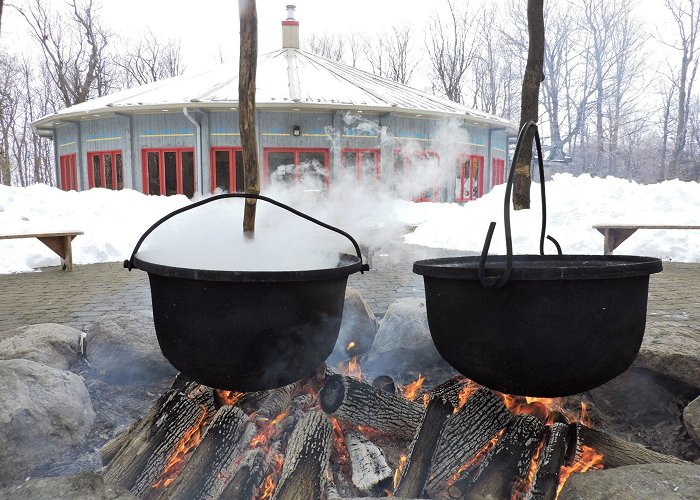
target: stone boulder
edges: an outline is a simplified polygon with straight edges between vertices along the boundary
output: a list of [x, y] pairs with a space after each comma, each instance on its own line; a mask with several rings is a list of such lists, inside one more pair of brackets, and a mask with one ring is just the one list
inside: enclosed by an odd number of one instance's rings
[[424, 374], [429, 373], [438, 368], [443, 368], [448, 371], [453, 370], [442, 358], [433, 343], [428, 324], [426, 311], [425, 298], [400, 298], [391, 304], [381, 322], [371, 349], [365, 362], [362, 366], [368, 376], [387, 375], [398, 381], [405, 381], [406, 376], [413, 377], [419, 373]]
[[698, 397], [685, 408], [683, 412], [683, 422], [688, 432], [695, 442], [700, 446], [700, 397]]
[[651, 320], [647, 322], [644, 339], [634, 365], [658, 372], [700, 389], [700, 327], [679, 322]]
[[148, 385], [163, 379], [174, 377], [177, 372], [162, 355], [157, 340], [151, 311], [140, 311], [139, 312], [110, 314], [95, 322], [87, 331], [87, 358], [98, 377], [111, 384], [122, 385], [136, 384], [141, 385]]
[[126, 489], [116, 485], [107, 485], [99, 474], [90, 472], [71, 476], [31, 479], [18, 484], [0, 490], [0, 498], [10, 500], [30, 500], [41, 499], [64, 500], [132, 500], [138, 498]]
[[[345, 295], [343, 315], [337, 342], [328, 361], [332, 366], [337, 363], [369, 351], [374, 341], [379, 325], [378, 321], [370, 306], [358, 291], [351, 287], [347, 287]], [[348, 347], [352, 342], [352, 347]]]
[[68, 371], [59, 370], [33, 361], [20, 359], [0, 361], [0, 437], [0, 486], [27, 476], [35, 471], [64, 459], [70, 452], [83, 447], [94, 422], [95, 416], [88, 391], [81, 377]]
[[70, 327], [53, 323], [46, 323], [20, 327], [2, 332], [0, 339], [0, 359], [25, 359], [37, 362], [62, 370], [67, 370], [79, 355], [80, 331]]
[[558, 500], [604, 500], [673, 499], [697, 499], [700, 491], [700, 465], [688, 464], [655, 464], [633, 465], [598, 471], [590, 471], [579, 474], [573, 474], [566, 483], [560, 495]]

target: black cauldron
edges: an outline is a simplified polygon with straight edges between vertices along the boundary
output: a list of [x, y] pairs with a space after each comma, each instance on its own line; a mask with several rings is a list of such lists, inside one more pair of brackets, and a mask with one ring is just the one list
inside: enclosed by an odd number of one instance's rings
[[539, 157], [540, 181], [543, 208], [539, 255], [513, 256], [510, 229], [509, 206], [514, 173], [515, 159], [509, 174], [504, 206], [507, 256], [487, 257], [495, 224], [491, 223], [481, 256], [424, 260], [413, 263], [414, 272], [424, 276], [428, 322], [433, 340], [442, 357], [458, 371], [478, 383], [504, 393], [543, 397], [565, 396], [589, 390], [611, 380], [629, 367], [638, 353], [645, 329], [649, 275], [663, 270], [660, 259], [634, 256], [562, 255], [560, 245], [550, 236], [546, 237], [556, 245], [559, 255], [544, 255], [544, 239], [546, 224], [546, 205], [541, 147], [536, 125], [531, 121], [521, 129], [514, 156], [516, 160], [527, 131], [533, 127]]
[[[269, 198], [258, 195], [232, 193], [215, 196], [172, 212], [157, 222], [142, 235], [125, 267], [143, 269], [149, 276], [156, 333], [161, 350], [172, 365], [185, 375], [207, 386], [235, 391], [256, 391], [284, 386], [311, 374], [332, 352], [340, 329], [347, 279], [350, 274], [370, 269], [362, 264], [359, 246], [350, 235]], [[145, 238], [159, 225], [177, 214], [220, 199], [231, 197], [244, 197], [264, 200], [349, 238], [358, 255], [339, 254], [339, 264], [334, 268], [299, 271], [250, 272], [191, 269], [161, 265], [139, 259], [137, 252]]]

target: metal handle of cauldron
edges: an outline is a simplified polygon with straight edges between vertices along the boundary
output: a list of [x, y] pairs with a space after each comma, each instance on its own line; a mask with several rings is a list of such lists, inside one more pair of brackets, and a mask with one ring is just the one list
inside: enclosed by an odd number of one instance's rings
[[[497, 222], [490, 223], [479, 264], [479, 278], [482, 285], [486, 288], [501, 288], [508, 282], [512, 269], [513, 254], [510, 217], [510, 203], [516, 163], [526, 136], [530, 128], [534, 129], [534, 134], [537, 151], [540, 182], [542, 209], [542, 221], [539, 247], [540, 255], [544, 255], [544, 243], [546, 228], [546, 203], [544, 169], [541, 144], [537, 124], [532, 119], [523, 125], [519, 133], [512, 164], [508, 177], [504, 202], [504, 227], [507, 251], [505, 268], [503, 273], [500, 277], [485, 277], [485, 266], [492, 237]], [[560, 244], [551, 236], [547, 234], [546, 238], [553, 242], [557, 249], [559, 255], [563, 255]]]
[[124, 261], [124, 267], [131, 271], [134, 266], [134, 258], [144, 240], [160, 225], [164, 222], [177, 215], [200, 206], [220, 199], [229, 198], [252, 198], [262, 200], [284, 209], [298, 216], [344, 236], [350, 240], [355, 250], [360, 261], [360, 272], [369, 271], [369, 264], [362, 264], [362, 255], [358, 244], [354, 238], [346, 232], [340, 229], [320, 221], [289, 206], [268, 197], [262, 195], [242, 193], [227, 193], [210, 197], [174, 211], [165, 216], [152, 225], [149, 229], [145, 231], [138, 241], [129, 259]]

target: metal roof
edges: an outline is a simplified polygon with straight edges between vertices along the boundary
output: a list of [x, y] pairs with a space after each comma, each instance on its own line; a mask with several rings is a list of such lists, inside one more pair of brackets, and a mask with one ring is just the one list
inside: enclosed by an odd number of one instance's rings
[[[256, 80], [256, 106], [261, 109], [280, 107], [341, 109], [345, 108], [384, 112], [404, 112], [429, 115], [461, 117], [468, 121], [517, 131], [516, 126], [506, 119], [485, 113], [341, 63], [332, 61], [311, 53], [291, 48], [284, 48], [261, 56], [258, 62]], [[53, 128], [54, 122], [103, 113], [126, 113], [184, 107], [205, 109], [215, 107], [236, 107], [238, 103], [238, 68], [230, 64], [223, 64], [207, 71], [183, 75], [128, 89], [72, 106], [42, 118], [33, 123], [35, 128]]]

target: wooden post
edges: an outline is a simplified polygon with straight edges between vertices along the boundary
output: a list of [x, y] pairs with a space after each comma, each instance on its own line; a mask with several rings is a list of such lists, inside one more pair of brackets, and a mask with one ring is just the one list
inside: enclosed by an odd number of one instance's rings
[[[539, 87], [543, 77], [544, 44], [545, 42], [543, 12], [543, 0], [528, 0], [527, 5], [528, 31], [529, 36], [528, 57], [522, 87], [521, 110], [520, 126], [531, 120], [538, 122]], [[532, 155], [532, 144], [534, 137], [534, 132], [528, 132], [523, 147], [516, 161], [513, 196], [513, 205], [515, 210], [530, 209], [530, 186], [531, 182], [530, 167]], [[539, 181], [544, 183], [544, 178]]]
[[[240, 34], [239, 91], [239, 127], [241, 139], [244, 174], [244, 190], [246, 194], [260, 194], [260, 183], [258, 169], [258, 155], [256, 137], [255, 112], [255, 103], [257, 55], [257, 21], [256, 0], [239, 0]], [[243, 232], [249, 237], [253, 237], [255, 225], [256, 199], [246, 199], [243, 224]]]

